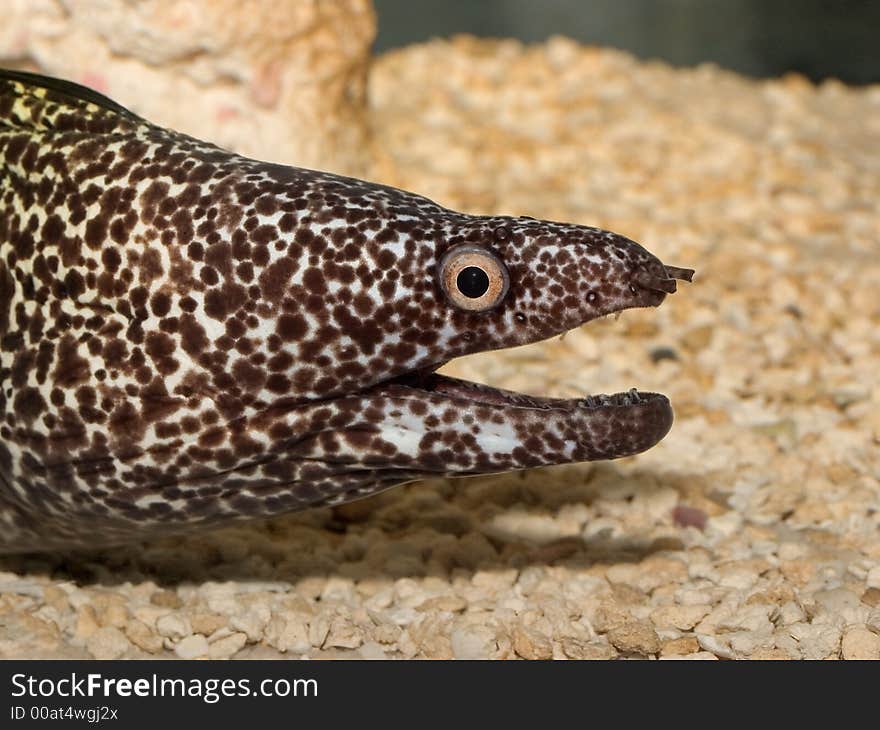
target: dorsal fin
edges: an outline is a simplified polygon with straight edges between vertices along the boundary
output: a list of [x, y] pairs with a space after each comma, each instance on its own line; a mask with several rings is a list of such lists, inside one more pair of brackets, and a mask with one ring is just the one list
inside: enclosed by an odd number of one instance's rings
[[141, 120], [140, 117], [111, 99], [88, 87], [69, 81], [34, 73], [0, 68], [0, 81], [7, 80], [45, 89], [70, 100], [88, 103], [136, 120]]

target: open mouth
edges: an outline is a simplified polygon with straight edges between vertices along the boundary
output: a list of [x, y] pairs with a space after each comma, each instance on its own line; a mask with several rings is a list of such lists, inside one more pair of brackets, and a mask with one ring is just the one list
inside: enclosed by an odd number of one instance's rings
[[[377, 387], [399, 389], [431, 394], [451, 401], [485, 406], [544, 411], [572, 411], [610, 409], [631, 409], [661, 402], [668, 404], [666, 396], [659, 393], [639, 391], [635, 388], [614, 394], [594, 394], [579, 398], [560, 398], [535, 396], [507, 390], [439, 374], [435, 371], [444, 363], [440, 363], [432, 367], [412, 373], [407, 373], [384, 382]], [[663, 265], [659, 265], [652, 270], [641, 273], [634, 279], [639, 288], [662, 295], [654, 306], [661, 303], [666, 294], [676, 293], [676, 280], [691, 282], [695, 270]]]
[[608, 408], [627, 408], [667, 399], [663, 394], [639, 391], [634, 388], [627, 391], [613, 394], [596, 394], [578, 398], [543, 397], [525, 394], [439, 374], [432, 371], [400, 376], [384, 383], [385, 387], [395, 386], [431, 394], [442, 398], [467, 404], [545, 411], [569, 411]]

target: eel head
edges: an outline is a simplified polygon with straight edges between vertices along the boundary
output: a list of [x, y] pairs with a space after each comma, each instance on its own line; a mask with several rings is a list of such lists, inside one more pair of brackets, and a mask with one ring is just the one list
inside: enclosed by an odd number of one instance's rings
[[694, 271], [668, 266], [632, 240], [601, 229], [520, 218], [460, 216], [448, 222], [411, 256], [429, 285], [413, 294], [420, 309], [435, 313], [422, 321], [426, 336], [420, 362], [409, 360], [395, 373], [355, 392], [335, 398], [335, 425], [330, 433], [297, 442], [297, 450], [320, 463], [332, 462], [339, 472], [359, 472], [364, 478], [326, 501], [337, 503], [376, 491], [375, 482], [391, 484], [433, 474], [462, 475], [499, 472], [546, 465], [623, 457], [644, 451], [659, 442], [672, 426], [673, 414], [669, 400], [662, 394], [638, 391], [564, 399], [526, 395], [440, 375], [435, 371], [452, 357], [539, 341], [560, 334], [596, 318], [631, 308], [659, 306], [676, 288], [676, 280], [690, 281]]

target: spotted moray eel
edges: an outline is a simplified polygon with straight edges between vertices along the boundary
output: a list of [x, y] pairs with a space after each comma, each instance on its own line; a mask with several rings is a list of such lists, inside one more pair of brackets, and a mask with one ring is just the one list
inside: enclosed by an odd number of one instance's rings
[[657, 306], [694, 272], [665, 265], [638, 244], [607, 230], [524, 218], [464, 215], [409, 192], [338, 175], [251, 160], [150, 123], [95, 92], [65, 81], [18, 72], [0, 74], [0, 553], [94, 547], [357, 499], [421, 477], [483, 474], [636, 454], [656, 444], [672, 426], [672, 410], [666, 396], [638, 391], [568, 400], [524, 395], [438, 375], [435, 369], [457, 356], [539, 341], [626, 308]]

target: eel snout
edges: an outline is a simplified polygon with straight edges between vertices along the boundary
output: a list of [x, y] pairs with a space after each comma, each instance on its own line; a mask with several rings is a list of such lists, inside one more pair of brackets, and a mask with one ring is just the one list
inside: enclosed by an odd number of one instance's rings
[[648, 290], [670, 294], [675, 293], [677, 289], [676, 280], [691, 282], [694, 274], [695, 270], [657, 264], [649, 270], [642, 271], [637, 275], [635, 280], [638, 285]]

